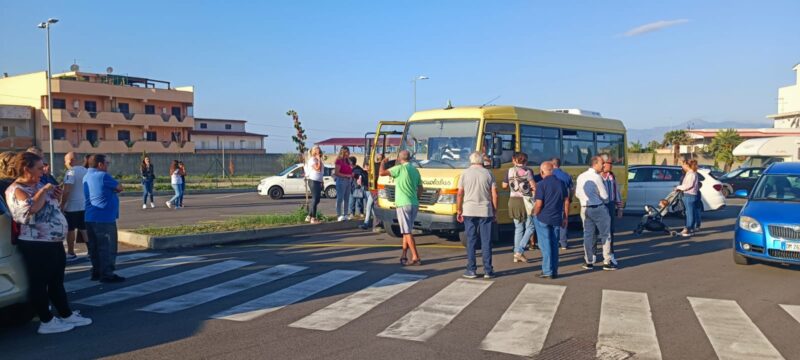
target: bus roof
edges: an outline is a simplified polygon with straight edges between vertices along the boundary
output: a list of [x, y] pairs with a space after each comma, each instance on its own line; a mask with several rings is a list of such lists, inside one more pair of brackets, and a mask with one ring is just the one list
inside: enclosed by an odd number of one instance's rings
[[556, 127], [586, 129], [625, 132], [624, 124], [619, 120], [586, 116], [512, 106], [491, 106], [475, 107], [456, 107], [449, 109], [435, 109], [416, 112], [409, 118], [409, 122], [436, 119], [478, 119], [511, 120], [529, 121]]

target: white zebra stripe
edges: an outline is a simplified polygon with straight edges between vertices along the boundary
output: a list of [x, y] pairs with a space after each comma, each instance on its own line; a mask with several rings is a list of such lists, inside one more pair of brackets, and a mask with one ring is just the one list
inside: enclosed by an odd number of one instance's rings
[[427, 277], [423, 275], [405, 274], [392, 274], [367, 288], [353, 294], [314, 313], [289, 325], [293, 327], [327, 331], [335, 330], [358, 318], [382, 303]]
[[295, 303], [315, 294], [351, 279], [364, 273], [363, 271], [341, 270], [334, 270], [289, 287], [225, 310], [212, 316], [212, 318], [239, 321], [248, 321], [263, 315], [280, 309], [288, 305]]
[[138, 310], [159, 313], [172, 313], [190, 308], [233, 294], [258, 286], [275, 281], [306, 269], [307, 267], [291, 265], [279, 265], [242, 277], [220, 284], [149, 305]]
[[86, 298], [76, 301], [78, 303], [95, 306], [101, 306], [134, 298], [153, 293], [191, 282], [217, 275], [221, 273], [243, 267], [252, 264], [251, 262], [232, 260], [222, 262], [183, 272], [157, 279], [104, 293]]
[[597, 345], [597, 359], [618, 359], [620, 353], [640, 359], [647, 359], [660, 360], [662, 357], [658, 341], [647, 294], [645, 293], [609, 290], [603, 290]]
[[[123, 277], [129, 278], [161, 270], [172, 267], [197, 261], [205, 259], [203, 257], [193, 256], [180, 256], [171, 258], [159, 260], [119, 270], [116, 274]], [[101, 284], [96, 281], [92, 281], [88, 278], [83, 278], [71, 281], [65, 283], [65, 289], [69, 292], [76, 291], [95, 286]]]
[[[158, 255], [157, 253], [139, 252], [133, 252], [131, 253], [127, 253], [117, 256], [116, 260], [116, 264], [120, 264], [144, 258], [151, 257]], [[66, 267], [65, 272], [66, 274], [83, 271], [91, 269], [91, 265], [79, 265], [75, 265]], [[78, 261], [82, 264], [84, 262], [88, 262], [89, 260], [88, 256]]]
[[384, 330], [378, 336], [398, 339], [418, 341], [425, 341], [434, 335], [448, 324], [467, 306], [485, 291], [493, 283], [489, 281], [482, 281], [458, 279], [449, 285]]
[[533, 284], [526, 284], [495, 326], [484, 339], [481, 344], [482, 349], [492, 351], [530, 357], [539, 353], [544, 344], [556, 312], [566, 288], [566, 286]]
[[796, 321], [800, 322], [800, 306], [796, 305], [785, 305], [781, 304], [780, 307], [782, 308], [793, 317]]
[[783, 357], [764, 335], [735, 301], [687, 297], [696, 315], [719, 359], [726, 360], [782, 359]]

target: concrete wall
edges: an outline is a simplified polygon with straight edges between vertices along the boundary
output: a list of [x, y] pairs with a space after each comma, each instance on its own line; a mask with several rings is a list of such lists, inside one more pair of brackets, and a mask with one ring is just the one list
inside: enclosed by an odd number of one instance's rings
[[[176, 159], [185, 162], [188, 175], [204, 175], [221, 176], [222, 172], [220, 166], [221, 156], [217, 154], [148, 154], [155, 168], [157, 176], [169, 176], [169, 166], [172, 160]], [[234, 175], [274, 175], [283, 169], [281, 162], [282, 154], [236, 154], [230, 155], [226, 154], [225, 159], [226, 174], [228, 171], [231, 160], [234, 165]], [[138, 175], [141, 161], [141, 153], [135, 154], [109, 154], [111, 163], [109, 172], [113, 175]], [[56, 168], [55, 176], [62, 177], [64, 172], [63, 159], [63, 154], [57, 153], [55, 157]]]
[[[652, 153], [628, 153], [628, 165], [651, 165], [652, 161]], [[656, 165], [675, 165], [673, 162], [673, 155], [671, 154], [656, 154]], [[714, 165], [714, 159], [700, 155], [695, 158], [698, 162], [698, 164], [705, 165]], [[741, 162], [734, 162], [732, 169], [734, 169], [741, 165]], [[724, 167], [724, 164], [719, 164], [720, 169]], [[683, 159], [685, 157], [679, 157], [679, 161]]]

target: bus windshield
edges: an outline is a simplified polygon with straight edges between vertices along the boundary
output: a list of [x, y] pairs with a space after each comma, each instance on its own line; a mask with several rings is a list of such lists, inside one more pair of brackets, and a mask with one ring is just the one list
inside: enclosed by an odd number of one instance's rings
[[469, 154], [475, 151], [479, 124], [478, 119], [452, 120], [415, 121], [408, 124], [401, 146], [401, 150], [408, 150], [411, 154], [411, 163], [415, 166], [421, 168], [465, 168], [469, 166]]

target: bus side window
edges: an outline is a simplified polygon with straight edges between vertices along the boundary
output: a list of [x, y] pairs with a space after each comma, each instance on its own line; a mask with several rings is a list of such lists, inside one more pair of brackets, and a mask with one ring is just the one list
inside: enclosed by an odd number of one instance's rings
[[509, 123], [486, 123], [484, 130], [484, 148], [487, 154], [488, 154], [492, 147], [491, 141], [493, 134], [501, 139], [502, 145], [502, 153], [500, 154], [501, 162], [503, 164], [512, 162], [513, 154], [515, 152], [516, 140], [516, 125]]

